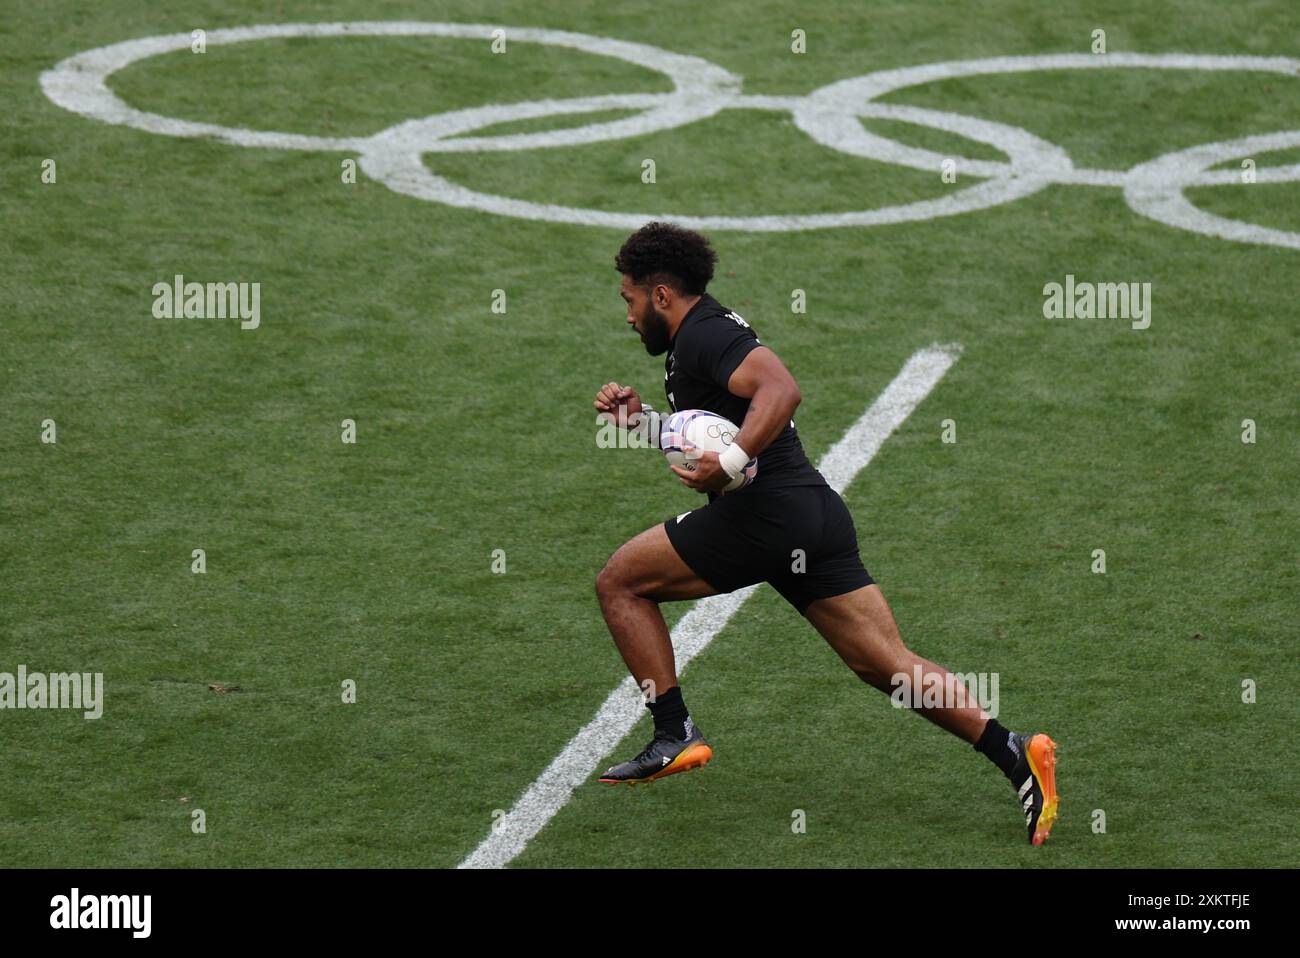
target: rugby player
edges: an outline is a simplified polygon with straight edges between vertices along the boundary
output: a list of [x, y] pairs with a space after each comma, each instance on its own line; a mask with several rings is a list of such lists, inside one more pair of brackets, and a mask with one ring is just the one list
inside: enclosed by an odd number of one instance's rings
[[[846, 665], [868, 684], [890, 695], [919, 674], [921, 687], [945, 691], [940, 701], [917, 693], [898, 697], [933, 723], [974, 746], [1009, 778], [1024, 811], [1029, 842], [1042, 845], [1056, 819], [1055, 744], [1046, 733], [1019, 734], [1002, 727], [943, 667], [914, 654], [904, 645], [884, 596], [861, 562], [853, 519], [843, 501], [807, 459], [791, 418], [802, 397], [798, 384], [771, 348], [762, 344], [747, 322], [705, 292], [718, 257], [701, 234], [669, 223], [650, 222], [628, 237], [615, 258], [629, 323], [652, 357], [665, 354], [665, 391], [669, 409], [703, 409], [726, 418], [742, 427], [725, 453], [701, 452], [694, 472], [671, 466], [684, 485], [708, 496], [708, 504], [655, 525], [624, 543], [608, 560], [595, 581], [600, 607], [616, 646], [639, 687], [645, 690], [655, 729], [653, 740], [632, 759], [609, 768], [599, 779], [609, 784], [647, 782], [705, 765], [714, 753], [688, 712], [677, 679], [671, 639], [659, 607], [661, 602], [699, 599], [763, 581], [770, 583], [826, 640]], [[659, 414], [631, 387], [610, 381], [600, 388], [593, 403], [599, 413], [657, 445]], [[758, 473], [751, 485], [724, 495], [719, 492], [756, 456]], [[796, 549], [806, 558], [802, 565], [791, 560]]]

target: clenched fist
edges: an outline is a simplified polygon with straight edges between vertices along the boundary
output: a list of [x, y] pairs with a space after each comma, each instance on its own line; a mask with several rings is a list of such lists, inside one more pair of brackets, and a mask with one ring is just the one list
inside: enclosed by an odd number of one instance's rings
[[631, 386], [622, 386], [615, 382], [607, 382], [596, 394], [594, 406], [601, 414], [608, 417], [617, 425], [623, 428], [627, 428], [628, 416], [642, 412], [642, 402], [636, 391]]

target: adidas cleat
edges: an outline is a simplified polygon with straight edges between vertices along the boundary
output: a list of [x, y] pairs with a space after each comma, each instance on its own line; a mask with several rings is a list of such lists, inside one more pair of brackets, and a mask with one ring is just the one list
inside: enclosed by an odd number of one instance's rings
[[713, 756], [712, 749], [698, 730], [692, 726], [686, 740], [677, 739], [668, 732], [658, 731], [647, 747], [632, 760], [610, 767], [598, 780], [608, 784], [626, 783], [630, 785], [652, 781], [677, 773], [703, 767]]
[[1020, 758], [1012, 773], [1012, 785], [1018, 783], [1017, 794], [1024, 810], [1028, 837], [1032, 845], [1041, 845], [1047, 839], [1058, 814], [1059, 799], [1055, 784], [1056, 744], [1045, 732], [1029, 735], [1015, 735], [1014, 739], [1019, 748]]

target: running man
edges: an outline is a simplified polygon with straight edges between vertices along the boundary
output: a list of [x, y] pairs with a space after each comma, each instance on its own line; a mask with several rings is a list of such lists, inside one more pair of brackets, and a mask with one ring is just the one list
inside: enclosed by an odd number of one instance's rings
[[[705, 292], [718, 258], [705, 236], [668, 223], [652, 222], [630, 235], [615, 258], [627, 318], [651, 356], [665, 354], [665, 391], [669, 409], [701, 409], [723, 416], [742, 428], [725, 453], [702, 452], [693, 472], [671, 466], [685, 485], [708, 496], [709, 504], [651, 527], [619, 547], [596, 577], [596, 592], [610, 632], [637, 685], [646, 691], [656, 733], [650, 743], [632, 759], [609, 768], [599, 779], [609, 784], [647, 782], [705, 765], [714, 753], [688, 713], [677, 679], [671, 639], [659, 607], [662, 602], [700, 599], [766, 580], [824, 637], [849, 668], [868, 684], [890, 695], [919, 674], [922, 688], [944, 690], [942, 707], [924, 706], [920, 689], [900, 697], [933, 723], [974, 746], [1009, 778], [1023, 809], [1030, 843], [1043, 844], [1057, 816], [1054, 743], [1046, 733], [1016, 734], [992, 719], [944, 667], [915, 655], [902, 642], [887, 601], [862, 564], [852, 517], [843, 501], [807, 459], [791, 418], [802, 397], [796, 381], [774, 352], [762, 344], [747, 322]], [[660, 416], [630, 387], [611, 381], [599, 389], [594, 404], [597, 411], [657, 446]], [[756, 455], [759, 469], [752, 484], [725, 495], [718, 493]], [[792, 554], [798, 548], [806, 559], [800, 571], [792, 571]]]

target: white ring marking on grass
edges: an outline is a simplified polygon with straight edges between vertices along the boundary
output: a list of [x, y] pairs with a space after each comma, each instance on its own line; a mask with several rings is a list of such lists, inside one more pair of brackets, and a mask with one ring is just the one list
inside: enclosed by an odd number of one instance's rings
[[[1052, 184], [1122, 187], [1132, 209], [1170, 226], [1232, 241], [1300, 248], [1300, 234], [1229, 220], [1200, 211], [1183, 197], [1184, 188], [1238, 182], [1225, 171], [1197, 169], [1190, 164], [1222, 143], [1168, 154], [1129, 170], [1075, 168], [1066, 151], [1020, 128], [964, 115], [877, 101], [887, 93], [954, 78], [1049, 70], [1158, 69], [1210, 71], [1260, 71], [1300, 77], [1300, 60], [1282, 57], [1126, 53], [1033, 55], [944, 62], [881, 71], [832, 83], [803, 97], [740, 94], [741, 78], [705, 60], [641, 44], [563, 31], [479, 24], [378, 21], [372, 22], [263, 25], [210, 31], [209, 45], [288, 37], [427, 36], [485, 40], [498, 28], [512, 39], [566, 47], [620, 59], [658, 71], [673, 81], [673, 93], [636, 93], [488, 105], [402, 122], [369, 137], [324, 137], [227, 127], [160, 116], [130, 108], [107, 87], [110, 74], [145, 57], [189, 48], [189, 34], [175, 34], [128, 41], [74, 55], [41, 74], [42, 89], [54, 103], [89, 117], [173, 136], [211, 136], [235, 145], [358, 152], [360, 168], [395, 192], [448, 205], [529, 220], [634, 229], [649, 220], [667, 218], [696, 229], [766, 232], [881, 225], [934, 219], [1012, 202]], [[932, 199], [860, 211], [732, 217], [606, 211], [534, 202], [475, 191], [432, 173], [422, 159], [429, 153], [504, 151], [594, 143], [672, 129], [731, 108], [791, 111], [796, 125], [818, 143], [844, 153], [933, 173], [953, 159], [964, 174], [988, 179]], [[893, 120], [942, 130], [988, 144], [1008, 156], [1008, 162], [951, 157], [886, 138], [863, 128], [861, 118]], [[463, 136], [475, 130], [508, 121], [614, 109], [641, 110], [635, 116], [578, 127], [492, 136]], [[1287, 182], [1300, 178], [1300, 165], [1274, 168], [1256, 181]], [[1158, 171], [1170, 172], [1175, 179], [1160, 185], [1152, 177]], [[1289, 137], [1300, 131], [1283, 131], [1270, 136]]]
[[[460, 863], [459, 868], [501, 868], [515, 858], [568, 801], [576, 787], [586, 783], [601, 761], [621, 743], [645, 712], [639, 688], [630, 676], [612, 691], [591, 721], [582, 728], [494, 826], [477, 848]], [[960, 345], [933, 345], [914, 354], [884, 391], [817, 465], [831, 487], [842, 494], [861, 470], [873, 459], [889, 436], [902, 425], [960, 357]], [[752, 585], [731, 593], [700, 599], [676, 624], [671, 634], [679, 676], [694, 657], [702, 652], [758, 587]]]
[[[594, 125], [579, 131], [569, 129], [477, 140], [474, 150], [516, 150], [541, 146], [563, 146], [655, 132], [712, 116], [740, 89], [741, 78], [705, 60], [643, 44], [543, 28], [479, 24], [402, 21], [361, 21], [357, 22], [276, 24], [212, 30], [205, 37], [209, 47], [259, 40], [304, 37], [404, 37], [425, 36], [490, 41], [493, 30], [505, 30], [508, 39], [569, 48], [618, 59], [665, 74], [674, 85], [674, 93], [610, 95], [607, 109], [640, 107], [649, 98], [652, 108], [636, 117]], [[41, 74], [41, 86], [48, 98], [63, 108], [94, 119], [176, 137], [212, 137], [234, 145], [303, 150], [360, 151], [371, 137], [324, 137], [273, 131], [258, 131], [173, 118], [134, 109], [121, 100], [106, 84], [109, 76], [130, 64], [164, 53], [190, 49], [192, 39], [188, 32], [137, 39], [87, 51], [67, 58]], [[553, 105], [565, 101], [537, 101]]]
[[[1235, 159], [1300, 146], [1300, 131], [1290, 131], [1201, 145], [1162, 156], [1157, 159], [1134, 167], [1128, 172], [1124, 186], [1125, 200], [1132, 209], [1158, 222], [1233, 241], [1270, 244], [1300, 250], [1300, 234], [1224, 218], [1195, 207], [1183, 193], [1187, 187], [1204, 185], [1205, 177], [1216, 176], [1223, 182], [1238, 182], [1241, 170], [1210, 171], [1210, 167]], [[1287, 167], [1261, 167], [1256, 172], [1256, 183], [1280, 182], [1300, 174], [1300, 164]]]

